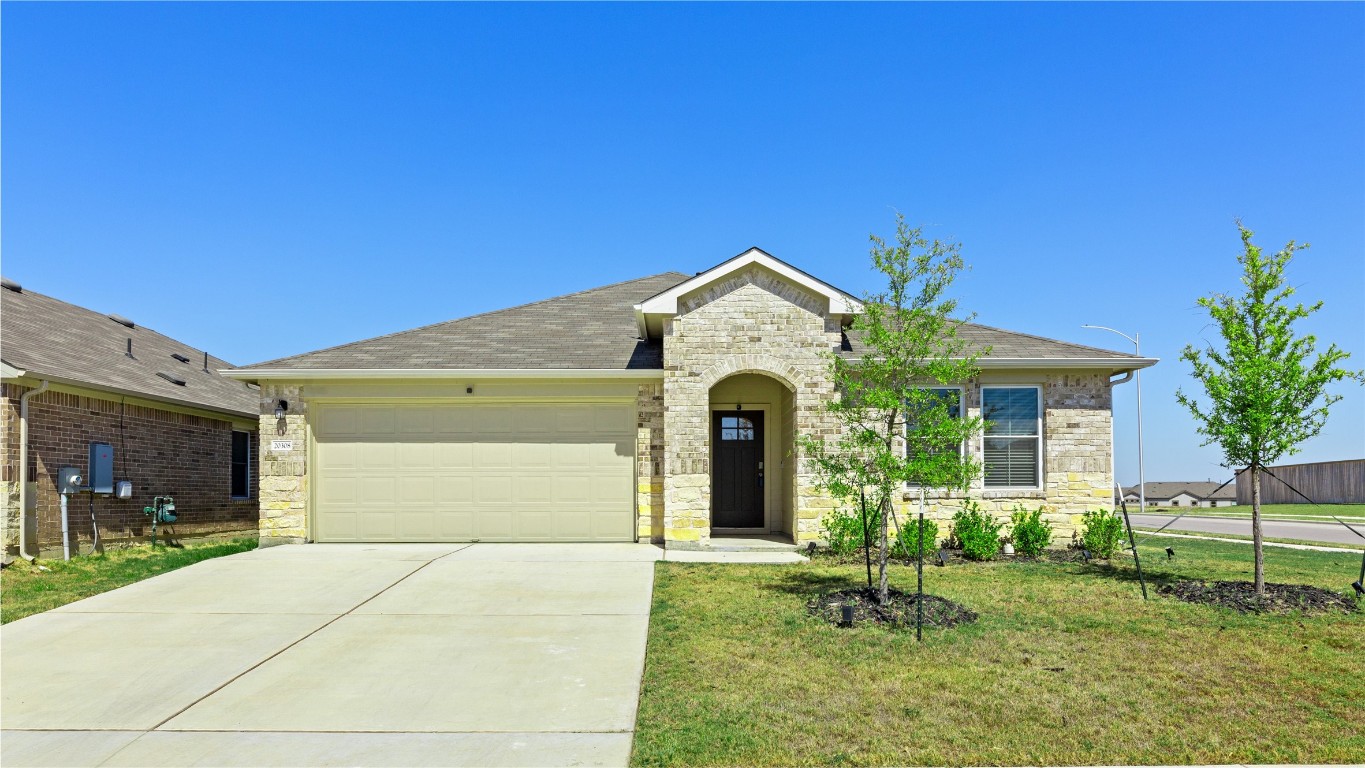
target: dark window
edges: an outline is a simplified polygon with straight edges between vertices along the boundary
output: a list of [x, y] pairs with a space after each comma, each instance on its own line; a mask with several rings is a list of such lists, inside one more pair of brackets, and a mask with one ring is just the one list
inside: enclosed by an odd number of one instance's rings
[[1040, 389], [1036, 387], [987, 387], [982, 389], [982, 414], [987, 422], [984, 438], [985, 487], [1035, 488], [1040, 486], [1041, 436]]
[[[936, 454], [942, 451], [948, 451], [961, 454], [962, 446], [959, 442], [946, 445], [933, 445], [923, 439], [913, 439], [908, 436], [916, 430], [917, 421], [908, 404], [907, 408], [905, 428], [907, 437], [905, 447], [907, 458], [919, 451]], [[961, 402], [962, 394], [960, 389], [950, 387], [946, 388], [926, 388], [933, 398], [946, 407], [949, 418], [956, 419], [962, 418]]]
[[721, 440], [728, 441], [753, 441], [755, 437], [754, 425], [751, 419], [740, 417], [721, 417]]
[[244, 499], [250, 497], [251, 462], [251, 432], [232, 431], [231, 473], [231, 497]]

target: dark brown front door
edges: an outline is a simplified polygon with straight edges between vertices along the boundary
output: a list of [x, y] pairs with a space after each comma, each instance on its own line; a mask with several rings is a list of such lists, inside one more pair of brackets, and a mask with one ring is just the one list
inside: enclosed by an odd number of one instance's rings
[[712, 443], [713, 447], [712, 527], [725, 528], [760, 528], [764, 525], [763, 502], [763, 411], [729, 411], [713, 413]]

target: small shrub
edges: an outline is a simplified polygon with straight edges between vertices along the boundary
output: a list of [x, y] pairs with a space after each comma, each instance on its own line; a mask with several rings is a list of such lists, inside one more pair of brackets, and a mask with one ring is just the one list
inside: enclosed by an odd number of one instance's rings
[[1030, 511], [1017, 504], [1011, 516], [1012, 527], [1011, 538], [1018, 553], [1028, 557], [1039, 557], [1051, 542], [1053, 526], [1042, 519], [1043, 507]]
[[[831, 552], [838, 555], [849, 555], [864, 547], [864, 531], [860, 509], [847, 510], [839, 509], [825, 516], [821, 524], [825, 539]], [[869, 536], [874, 535], [879, 528], [880, 520], [878, 516], [880, 510], [868, 509]]]
[[1001, 546], [1000, 535], [1003, 525], [997, 522], [973, 501], [968, 501], [962, 510], [954, 515], [952, 531], [954, 539], [960, 544], [964, 557], [979, 561], [990, 560], [996, 556]]
[[898, 545], [911, 560], [919, 558], [920, 539], [923, 539], [923, 550], [926, 557], [932, 556], [937, 547], [938, 525], [936, 521], [927, 519], [920, 521], [916, 518], [912, 518], [898, 529]]
[[1123, 522], [1119, 516], [1108, 510], [1101, 509], [1085, 512], [1082, 516], [1082, 527], [1081, 543], [1084, 548], [1091, 552], [1092, 556], [1102, 559], [1109, 559], [1119, 548], [1123, 533]]

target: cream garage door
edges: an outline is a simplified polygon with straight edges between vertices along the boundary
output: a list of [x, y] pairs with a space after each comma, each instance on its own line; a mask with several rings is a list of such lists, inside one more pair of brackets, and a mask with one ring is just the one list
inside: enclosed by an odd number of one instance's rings
[[623, 404], [318, 404], [313, 405], [315, 539], [328, 542], [545, 541], [634, 541], [633, 489], [635, 425], [633, 406]]

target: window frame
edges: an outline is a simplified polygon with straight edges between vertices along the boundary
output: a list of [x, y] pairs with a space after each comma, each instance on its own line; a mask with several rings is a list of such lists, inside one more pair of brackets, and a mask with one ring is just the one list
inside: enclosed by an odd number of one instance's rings
[[[1025, 435], [989, 435], [987, 428], [982, 428], [980, 444], [982, 464], [982, 488], [986, 491], [1039, 491], [1045, 488], [1044, 437], [1044, 417], [1043, 386], [1038, 384], [1003, 384], [999, 385], [983, 385], [979, 388], [980, 412], [984, 423], [990, 421], [986, 411], [985, 394], [987, 390], [1024, 389], [1034, 390], [1036, 401], [1035, 434], [1031, 436]], [[992, 437], [1005, 437], [1016, 438], [1031, 437], [1035, 438], [1036, 484], [1031, 486], [1009, 485], [993, 485], [989, 483], [986, 466], [986, 440]]]
[[245, 436], [244, 442], [246, 454], [245, 460], [241, 465], [245, 474], [245, 495], [238, 495], [234, 493], [235, 477], [239, 463], [232, 458], [232, 446], [230, 442], [229, 469], [229, 500], [252, 500], [253, 460], [253, 438], [255, 433], [245, 430], [231, 429], [230, 441], [236, 439], [236, 435], [241, 434]]

